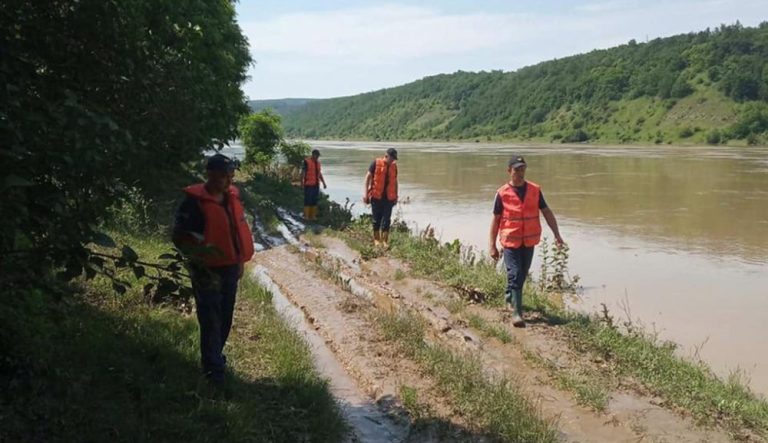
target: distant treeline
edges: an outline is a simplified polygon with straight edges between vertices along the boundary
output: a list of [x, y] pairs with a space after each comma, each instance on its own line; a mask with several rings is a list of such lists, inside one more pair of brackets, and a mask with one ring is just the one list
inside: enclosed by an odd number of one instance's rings
[[288, 135], [311, 138], [417, 139], [458, 139], [491, 140], [512, 139], [573, 142], [586, 141], [660, 143], [682, 142], [717, 144], [736, 139], [750, 144], [765, 144], [768, 140], [768, 21], [754, 28], [737, 24], [640, 43], [634, 40], [617, 47], [545, 62], [513, 72], [460, 72], [432, 76], [403, 86], [348, 97], [309, 101], [281, 110]]

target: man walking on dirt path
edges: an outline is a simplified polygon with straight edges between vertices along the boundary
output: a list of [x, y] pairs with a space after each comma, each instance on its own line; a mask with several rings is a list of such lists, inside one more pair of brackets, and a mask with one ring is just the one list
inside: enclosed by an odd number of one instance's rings
[[173, 234], [173, 242], [189, 260], [189, 266], [196, 305], [196, 311], [200, 329], [200, 341], [201, 361], [204, 374], [214, 384], [223, 383], [226, 360], [223, 350], [231, 328], [238, 282], [243, 273], [244, 263], [251, 259], [254, 251], [252, 235], [245, 217], [238, 189], [231, 184], [235, 165], [227, 156], [216, 154], [207, 160], [207, 182], [185, 187], [186, 198], [177, 210]]
[[365, 186], [363, 196], [364, 203], [370, 203], [372, 211], [374, 245], [389, 248], [389, 234], [392, 210], [398, 199], [397, 162], [398, 155], [396, 149], [388, 148], [384, 157], [374, 160], [371, 164], [365, 178]]
[[319, 161], [320, 151], [316, 149], [311, 152], [311, 157], [307, 157], [303, 162], [301, 176], [301, 180], [304, 190], [304, 219], [311, 221], [317, 220], [317, 208], [319, 197], [319, 183], [323, 184], [324, 189], [328, 189], [321, 171], [321, 166]]
[[492, 259], [497, 260], [500, 254], [497, 248], [497, 237], [502, 247], [508, 282], [505, 299], [508, 307], [513, 309], [513, 326], [524, 327], [525, 323], [522, 317], [522, 295], [524, 283], [530, 269], [535, 245], [539, 243], [541, 235], [541, 228], [539, 212], [541, 212], [555, 237], [556, 245], [560, 247], [563, 243], [554, 213], [548, 206], [538, 185], [525, 179], [527, 164], [522, 156], [513, 155], [509, 161], [507, 170], [510, 176], [510, 181], [497, 190], [490, 230], [490, 238], [489, 251]]

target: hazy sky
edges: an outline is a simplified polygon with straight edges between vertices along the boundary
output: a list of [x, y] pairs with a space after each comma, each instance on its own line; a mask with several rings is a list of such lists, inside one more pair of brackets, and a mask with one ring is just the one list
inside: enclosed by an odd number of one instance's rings
[[716, 27], [722, 23], [731, 24], [737, 21], [752, 26], [768, 20], [768, 0], [611, 0], [599, 1], [427, 0], [416, 2], [289, 0], [241, 0], [237, 5], [239, 22], [248, 38], [255, 64], [249, 71], [251, 78], [245, 86], [245, 92], [252, 99], [296, 97], [324, 98], [356, 94], [407, 83], [429, 75], [459, 71], [512, 70], [539, 62], [625, 43], [633, 38], [639, 41]]

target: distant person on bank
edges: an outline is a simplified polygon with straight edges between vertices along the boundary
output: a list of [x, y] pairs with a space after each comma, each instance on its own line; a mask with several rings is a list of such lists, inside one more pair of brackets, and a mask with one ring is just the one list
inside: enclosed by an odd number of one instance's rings
[[303, 162], [301, 176], [301, 180], [304, 190], [304, 220], [317, 220], [317, 207], [319, 199], [319, 184], [322, 183], [324, 189], [328, 189], [321, 171], [321, 166], [319, 161], [320, 153], [318, 149], [312, 151], [311, 156], [306, 158]]
[[237, 188], [232, 185], [232, 181], [235, 165], [227, 156], [216, 154], [207, 160], [207, 182], [193, 185], [183, 189], [187, 196], [176, 212], [173, 234], [173, 243], [187, 256], [195, 298], [196, 311], [200, 329], [200, 347], [203, 372], [210, 381], [217, 384], [223, 382], [226, 360], [223, 350], [231, 329], [238, 282], [243, 273], [244, 265], [252, 256], [254, 251], [252, 235], [246, 219]]
[[507, 170], [510, 176], [510, 181], [497, 190], [491, 222], [489, 251], [492, 258], [496, 261], [500, 255], [497, 246], [497, 237], [502, 247], [508, 282], [505, 299], [508, 307], [513, 310], [513, 326], [524, 327], [525, 323], [522, 317], [522, 297], [523, 287], [531, 265], [535, 245], [539, 243], [542, 231], [539, 214], [541, 212], [555, 237], [556, 245], [560, 247], [563, 243], [554, 213], [548, 206], [539, 185], [525, 180], [527, 164], [523, 157], [515, 155], [509, 160]]
[[372, 162], [365, 177], [363, 200], [366, 204], [370, 203], [372, 211], [374, 245], [388, 247], [389, 234], [392, 210], [398, 199], [397, 164], [398, 155], [396, 149], [389, 148], [383, 157], [377, 159]]

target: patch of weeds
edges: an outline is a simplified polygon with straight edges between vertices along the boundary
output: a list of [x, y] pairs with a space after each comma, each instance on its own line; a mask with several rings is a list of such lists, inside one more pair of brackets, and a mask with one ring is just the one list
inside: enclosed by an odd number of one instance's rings
[[452, 314], [457, 314], [463, 312], [466, 306], [464, 300], [457, 298], [453, 297], [443, 303], [443, 306]]
[[420, 402], [417, 389], [407, 385], [401, 385], [399, 391], [400, 400], [413, 421], [422, 420], [432, 415], [429, 409], [428, 406]]
[[405, 272], [398, 268], [395, 272], [394, 274], [394, 278], [397, 282], [398, 281], [405, 279], [407, 276]]
[[308, 232], [303, 236], [307, 242], [312, 248], [319, 249], [325, 249], [326, 247], [322, 240], [320, 236], [310, 232]]
[[522, 394], [514, 384], [506, 378], [492, 379], [487, 378], [480, 360], [472, 355], [459, 355], [440, 345], [426, 343], [424, 339], [424, 322], [411, 313], [379, 315], [378, 324], [386, 339], [394, 341], [435, 380], [441, 393], [449, 398], [455, 409], [473, 428], [499, 441], [508, 442], [553, 442], [558, 440], [558, 433], [553, 423], [542, 418], [540, 412], [532, 402]]
[[763, 437], [768, 436], [768, 402], [756, 396], [738, 376], [723, 380], [717, 377], [705, 363], [689, 361], [675, 355], [676, 345], [669, 342], [661, 342], [654, 336], [643, 332], [640, 328], [630, 325], [626, 332], [620, 331], [618, 327], [594, 317], [579, 315], [567, 325], [570, 335], [570, 345], [576, 349], [590, 352], [611, 363], [610, 367], [619, 375], [631, 376], [674, 405], [692, 413], [699, 420], [710, 422], [720, 422], [737, 429], [743, 427], [758, 433]]
[[603, 377], [593, 371], [585, 370], [577, 373], [557, 366], [553, 361], [542, 357], [527, 350], [523, 350], [523, 354], [526, 359], [543, 368], [555, 379], [561, 388], [572, 393], [578, 404], [589, 407], [599, 412], [604, 411], [608, 405], [609, 397], [609, 392], [605, 389], [606, 383]]
[[507, 344], [513, 341], [513, 337], [510, 334], [504, 327], [490, 323], [478, 315], [474, 314], [469, 314], [467, 317], [469, 324], [471, 327], [478, 330], [487, 337], [494, 337], [498, 339], [503, 343]]

